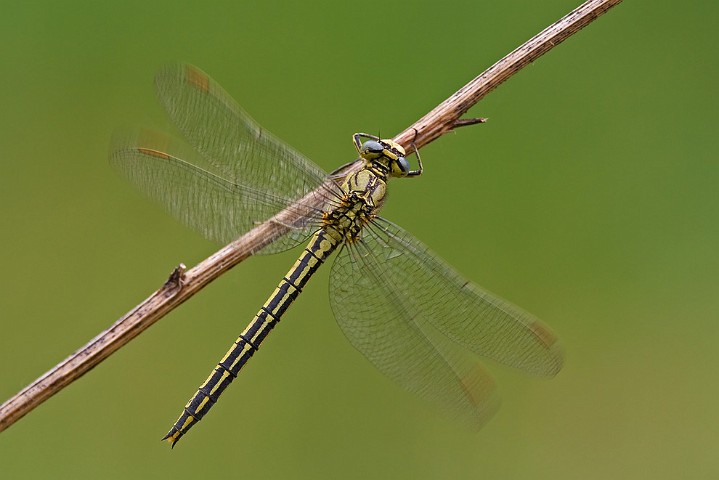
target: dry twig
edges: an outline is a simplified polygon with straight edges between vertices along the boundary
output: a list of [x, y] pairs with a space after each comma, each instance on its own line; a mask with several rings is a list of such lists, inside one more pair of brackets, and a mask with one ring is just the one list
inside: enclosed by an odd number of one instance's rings
[[[87, 372], [226, 271], [283, 234], [292, 222], [293, 208], [289, 207], [274, 218], [258, 226], [188, 271], [183, 264], [176, 268], [162, 287], [105, 331], [0, 406], [0, 431], [7, 428], [31, 410]], [[484, 96], [521, 69], [597, 18], [622, 0], [589, 0], [541, 32], [493, 65], [393, 139], [407, 148], [412, 144], [418, 149], [457, 127], [481, 123], [482, 119], [461, 119], [463, 115]]]

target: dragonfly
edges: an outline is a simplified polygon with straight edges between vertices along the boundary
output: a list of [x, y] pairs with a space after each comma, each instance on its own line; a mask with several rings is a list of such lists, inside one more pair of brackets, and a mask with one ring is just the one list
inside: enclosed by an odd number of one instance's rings
[[478, 357], [484, 357], [536, 375], [553, 376], [562, 368], [562, 351], [552, 330], [532, 315], [467, 280], [405, 230], [378, 215], [386, 196], [388, 181], [393, 178], [419, 178], [424, 169], [417, 153], [417, 169], [412, 169], [404, 148], [394, 141], [359, 132], [352, 137], [360, 167], [346, 174], [328, 173], [258, 125], [214, 80], [193, 65], [179, 64], [164, 67], [156, 77], [157, 94], [171, 120], [185, 139], [174, 146], [168, 138], [141, 134], [116, 140], [110, 158], [112, 165], [144, 193], [165, 206], [170, 213], [211, 240], [226, 244], [289, 207], [294, 214], [285, 234], [256, 253], [273, 254], [307, 242], [304, 250], [248, 325], [185, 406], [165, 438], [173, 446], [198, 422], [203, 419], [302, 291], [312, 274], [336, 252], [331, 268], [329, 298], [334, 317], [350, 343], [391, 380], [474, 428], [482, 427], [497, 408], [494, 382]]

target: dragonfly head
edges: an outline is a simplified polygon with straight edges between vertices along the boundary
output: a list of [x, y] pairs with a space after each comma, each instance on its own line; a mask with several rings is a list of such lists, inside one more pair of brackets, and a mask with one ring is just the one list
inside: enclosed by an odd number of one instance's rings
[[410, 171], [410, 167], [409, 163], [405, 157], [406, 153], [403, 147], [394, 141], [386, 139], [380, 140], [369, 140], [363, 143], [360, 149], [360, 155], [367, 163], [378, 163], [388, 170], [389, 174], [394, 177], [399, 177], [406, 176]]

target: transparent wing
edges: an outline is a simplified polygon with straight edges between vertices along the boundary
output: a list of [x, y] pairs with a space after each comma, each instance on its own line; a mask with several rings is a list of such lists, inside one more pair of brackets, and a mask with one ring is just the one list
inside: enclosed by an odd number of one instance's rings
[[126, 135], [115, 139], [110, 162], [143, 192], [166, 206], [172, 214], [207, 237], [220, 243], [227, 243], [301, 199], [319, 187], [324, 204], [303, 204], [296, 206], [301, 218], [292, 223], [289, 233], [264, 249], [260, 253], [272, 253], [292, 247], [305, 239], [316, 225], [323, 209], [337, 198], [338, 191], [331, 182], [323, 182], [328, 177], [319, 167], [264, 130], [245, 113], [223, 89], [201, 71], [191, 65], [175, 65], [164, 68], [156, 77], [158, 95], [172, 121], [177, 125], [192, 149], [157, 134]]
[[277, 197], [285, 197], [289, 201], [299, 199], [320, 185], [327, 174], [315, 164], [258, 125], [230, 96], [226, 91], [203, 72], [191, 65], [169, 65], [156, 75], [156, 86], [159, 98], [170, 118], [182, 133], [184, 137], [216, 170], [218, 174], [234, 183], [251, 186], [255, 189], [267, 192]]
[[552, 333], [536, 318], [462, 278], [458, 273], [428, 250], [422, 243], [405, 231], [384, 219], [377, 218], [363, 230], [362, 240], [344, 246], [333, 265], [330, 278], [331, 304], [338, 323], [351, 343], [381, 371], [407, 389], [445, 408], [479, 428], [493, 412], [496, 405], [492, 392], [493, 383], [471, 352], [535, 374], [554, 375], [560, 370], [562, 363], [561, 351]]
[[[172, 215], [207, 238], [222, 244], [228, 243], [254, 227], [257, 223], [270, 217], [293, 202], [286, 197], [275, 195], [271, 192], [234, 182], [215, 173], [211, 165], [203, 165], [203, 161], [193, 152], [163, 135], [152, 132], [143, 131], [138, 133], [117, 135], [113, 141], [110, 163], [143, 193], [162, 204]], [[294, 207], [297, 219], [287, 234], [257, 253], [273, 253], [290, 248], [305, 240], [321, 219], [322, 208], [299, 202]], [[168, 151], [179, 152], [182, 157], [167, 153]]]

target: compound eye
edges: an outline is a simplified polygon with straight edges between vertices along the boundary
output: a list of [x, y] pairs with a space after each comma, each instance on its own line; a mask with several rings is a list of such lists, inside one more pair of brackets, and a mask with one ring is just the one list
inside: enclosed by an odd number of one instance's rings
[[369, 141], [364, 142], [362, 146], [362, 152], [366, 153], [379, 154], [383, 152], [385, 148], [380, 142], [372, 140], [367, 140]]
[[410, 165], [406, 158], [401, 156], [397, 158], [397, 162], [401, 171], [403, 175], [407, 175], [409, 173], [410, 169]]

